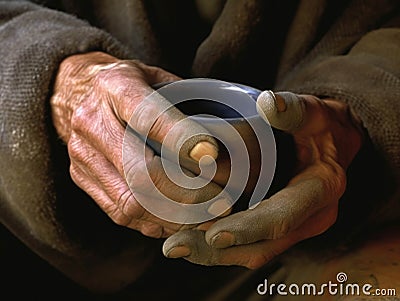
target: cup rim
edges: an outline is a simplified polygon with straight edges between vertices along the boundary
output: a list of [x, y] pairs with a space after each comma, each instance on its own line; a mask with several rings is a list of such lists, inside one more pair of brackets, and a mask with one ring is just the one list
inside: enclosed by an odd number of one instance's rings
[[[255, 113], [247, 116], [242, 115], [238, 117], [220, 117], [209, 115], [211, 116], [201, 116], [201, 114], [197, 115], [187, 115], [192, 119], [200, 121], [217, 121], [221, 119], [225, 121], [234, 122], [240, 122], [244, 120], [249, 120], [258, 119], [260, 116], [255, 109]], [[228, 82], [231, 84], [237, 86], [242, 89], [244, 93], [251, 97], [256, 104], [257, 97], [262, 91], [258, 89], [244, 84], [233, 82]], [[152, 88], [156, 90], [165, 86], [172, 83], [177, 81], [166, 81], [164, 82], [157, 83], [153, 85], [152, 84]]]

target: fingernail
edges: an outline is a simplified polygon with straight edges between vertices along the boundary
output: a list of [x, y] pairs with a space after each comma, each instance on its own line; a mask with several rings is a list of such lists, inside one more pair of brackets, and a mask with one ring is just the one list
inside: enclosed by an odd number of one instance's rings
[[278, 112], [285, 112], [287, 108], [285, 100], [282, 96], [275, 94], [274, 93], [275, 99], [275, 105], [276, 107]]
[[226, 248], [231, 246], [235, 244], [235, 238], [233, 234], [229, 232], [221, 232], [217, 234], [211, 239], [211, 246], [218, 248]]
[[189, 256], [191, 252], [189, 248], [185, 246], [177, 246], [175, 247], [174, 247], [170, 250], [167, 252], [166, 257], [171, 258], [177, 258]]
[[215, 145], [207, 141], [202, 141], [198, 143], [197, 143], [190, 152], [190, 154], [189, 154], [191, 158], [198, 162], [203, 158], [202, 163], [206, 164], [210, 164], [211, 163], [216, 159], [218, 155], [218, 151]]
[[[300, 128], [303, 121], [305, 110], [303, 101], [299, 96], [291, 92], [280, 92], [274, 93], [271, 91], [263, 91], [257, 99], [257, 110], [261, 117], [275, 128], [291, 133], [295, 132]], [[283, 114], [279, 113], [286, 112]]]
[[268, 110], [272, 110], [278, 112], [282, 112], [286, 111], [287, 108], [285, 100], [282, 96], [275, 94], [273, 91], [269, 90], [264, 90], [258, 97], [261, 101], [260, 100], [262, 108], [266, 107], [270, 109]]
[[207, 212], [214, 216], [224, 216], [228, 215], [231, 211], [231, 204], [227, 199], [223, 198], [214, 202], [210, 205]]

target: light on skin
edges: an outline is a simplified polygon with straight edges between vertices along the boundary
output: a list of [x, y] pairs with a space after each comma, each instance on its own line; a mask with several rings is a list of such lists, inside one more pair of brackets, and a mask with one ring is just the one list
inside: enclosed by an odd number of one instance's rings
[[197, 143], [190, 152], [190, 154], [189, 154], [191, 158], [198, 162], [203, 158], [204, 163], [210, 162], [210, 163], [216, 159], [218, 155], [218, 151], [215, 145], [207, 141], [202, 141], [198, 143]]
[[226, 199], [222, 198], [212, 203], [208, 209], [208, 212], [213, 215], [223, 217], [229, 215], [231, 211], [231, 205], [229, 201]]

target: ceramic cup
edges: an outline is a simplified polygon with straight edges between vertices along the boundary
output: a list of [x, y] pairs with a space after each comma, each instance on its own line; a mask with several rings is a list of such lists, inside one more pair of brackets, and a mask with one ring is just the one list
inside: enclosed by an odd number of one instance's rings
[[[276, 138], [277, 134], [282, 142], [282, 134], [275, 130], [257, 114], [256, 100], [261, 91], [245, 85], [209, 79], [193, 79], [169, 83], [161, 83], [153, 86], [159, 93], [191, 119], [201, 124], [219, 143], [219, 153], [216, 163], [216, 172], [212, 180], [224, 187], [230, 195], [234, 196], [236, 203], [235, 208], [244, 209], [248, 206], [253, 206], [266, 197], [270, 187], [275, 177], [276, 161]], [[181, 161], [181, 165], [192, 171], [199, 172], [198, 165], [188, 161]]]

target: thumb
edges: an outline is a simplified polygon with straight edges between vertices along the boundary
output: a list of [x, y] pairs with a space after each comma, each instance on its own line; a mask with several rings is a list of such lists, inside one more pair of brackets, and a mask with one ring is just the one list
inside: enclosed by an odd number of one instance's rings
[[260, 116], [274, 127], [283, 131], [291, 133], [300, 128], [303, 122], [304, 117], [305, 105], [301, 97], [291, 92], [284, 92], [274, 93], [269, 90], [265, 90], [257, 97], [257, 110]]

